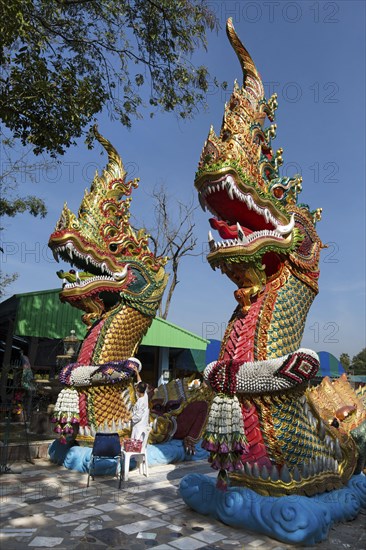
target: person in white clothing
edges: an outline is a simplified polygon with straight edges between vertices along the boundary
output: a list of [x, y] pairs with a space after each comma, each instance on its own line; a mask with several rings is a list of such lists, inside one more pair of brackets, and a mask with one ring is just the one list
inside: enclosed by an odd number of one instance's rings
[[146, 434], [146, 430], [149, 425], [149, 411], [148, 396], [146, 390], [147, 385], [143, 382], [139, 382], [136, 387], [137, 400], [132, 410], [132, 417], [131, 421], [132, 427], [131, 439], [142, 439], [145, 432]]
[[142, 439], [147, 427], [149, 427], [149, 408], [147, 390], [146, 392], [147, 384], [141, 381], [140, 371], [141, 369], [141, 363], [134, 358], [130, 358], [129, 361], [130, 366], [134, 369], [137, 377], [136, 392], [137, 400], [132, 409], [132, 417], [131, 422], [132, 428], [131, 439]]

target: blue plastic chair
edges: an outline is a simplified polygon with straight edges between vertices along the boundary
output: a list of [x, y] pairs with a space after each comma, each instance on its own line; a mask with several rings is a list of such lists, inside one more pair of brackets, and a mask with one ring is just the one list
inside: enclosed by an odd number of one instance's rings
[[94, 481], [96, 462], [101, 459], [112, 459], [116, 460], [116, 475], [119, 480], [118, 488], [121, 488], [122, 476], [122, 470], [120, 466], [121, 460], [121, 445], [118, 433], [102, 433], [98, 432], [95, 436], [92, 452], [89, 464], [87, 484], [89, 488], [90, 475]]

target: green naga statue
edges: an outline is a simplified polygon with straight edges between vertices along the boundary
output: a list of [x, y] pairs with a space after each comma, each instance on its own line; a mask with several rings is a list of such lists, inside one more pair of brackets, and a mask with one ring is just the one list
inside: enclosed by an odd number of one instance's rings
[[[204, 374], [207, 383], [215, 393], [202, 445], [210, 452], [210, 462], [219, 472], [217, 487], [229, 491], [225, 499], [214, 488], [207, 499], [207, 483], [197, 476], [182, 481], [181, 492], [186, 502], [199, 511], [213, 514], [231, 525], [245, 526], [290, 542], [301, 536], [308, 541], [321, 540], [327, 527], [314, 520], [315, 535], [308, 525], [312, 520], [300, 518], [303, 510], [317, 509], [313, 501], [310, 506], [306, 497], [344, 488], [354, 474], [360, 474], [365, 458], [366, 411], [361, 400], [343, 378], [337, 391], [329, 392], [329, 382], [310, 392], [308, 384], [318, 371], [319, 359], [314, 351], [300, 348], [307, 313], [318, 291], [319, 259], [323, 245], [314, 226], [321, 216], [321, 208], [311, 212], [308, 206], [297, 202], [301, 187], [301, 177], [281, 177], [282, 149], [273, 152], [272, 141], [276, 135], [275, 112], [277, 105], [276, 94], [266, 101], [262, 81], [251, 57], [237, 36], [230, 19], [227, 24], [227, 34], [243, 69], [243, 86], [235, 83], [232, 96], [226, 105], [220, 135], [211, 128], [202, 152], [195, 180], [201, 206], [211, 212], [210, 226], [219, 234], [215, 239], [209, 231], [209, 264], [230, 278], [237, 288], [234, 293], [237, 306], [230, 320], [222, 342], [219, 359], [207, 366]], [[283, 511], [280, 497], [298, 494], [299, 516]], [[337, 428], [329, 422], [343, 408], [348, 406], [349, 419], [341, 418]], [[363, 486], [358, 505], [365, 504], [366, 490], [364, 476], [359, 483]], [[258, 496], [245, 499], [249, 489]], [[328, 400], [329, 411], [323, 409]], [[273, 523], [266, 514], [274, 516]]]
[[65, 281], [59, 298], [84, 311], [83, 320], [89, 328], [78, 355], [77, 362], [64, 368], [59, 379], [67, 386], [60, 394], [55, 411], [56, 431], [63, 437], [72, 434], [80, 439], [91, 441], [97, 430], [102, 428], [117, 431], [122, 435], [128, 433], [131, 401], [135, 400], [133, 387], [131, 383], [133, 372], [128, 360], [135, 355], [142, 338], [150, 326], [162, 297], [168, 277], [164, 269], [166, 258], [156, 256], [148, 249], [148, 237], [143, 228], [136, 233], [129, 222], [130, 196], [133, 188], [137, 188], [138, 180], [126, 181], [126, 174], [120, 157], [111, 144], [95, 130], [95, 135], [108, 153], [108, 163], [101, 175], [96, 174], [90, 190], [86, 190], [77, 217], [65, 205], [49, 241], [49, 245], [56, 259], [60, 258], [74, 266], [69, 272], [60, 271], [57, 275]]

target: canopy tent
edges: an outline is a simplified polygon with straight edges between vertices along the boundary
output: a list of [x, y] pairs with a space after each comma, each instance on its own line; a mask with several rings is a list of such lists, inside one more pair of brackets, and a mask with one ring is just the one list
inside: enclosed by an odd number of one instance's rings
[[317, 352], [320, 360], [320, 368], [317, 374], [317, 378], [327, 376], [331, 378], [337, 378], [341, 376], [345, 372], [344, 368], [338, 359], [333, 355], [329, 352], [325, 351], [320, 351], [322, 352]]

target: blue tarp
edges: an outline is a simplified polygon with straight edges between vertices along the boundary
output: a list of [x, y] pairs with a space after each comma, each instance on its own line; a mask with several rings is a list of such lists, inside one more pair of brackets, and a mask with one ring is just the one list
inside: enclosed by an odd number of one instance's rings
[[335, 356], [330, 353], [326, 351], [320, 351], [322, 352], [317, 352], [319, 356], [320, 362], [320, 368], [317, 376], [323, 377], [327, 376], [331, 378], [338, 378], [345, 372], [344, 368], [340, 362]]
[[208, 364], [218, 359], [221, 343], [219, 340], [209, 340], [209, 343], [206, 349], [206, 364]]

